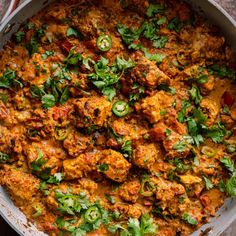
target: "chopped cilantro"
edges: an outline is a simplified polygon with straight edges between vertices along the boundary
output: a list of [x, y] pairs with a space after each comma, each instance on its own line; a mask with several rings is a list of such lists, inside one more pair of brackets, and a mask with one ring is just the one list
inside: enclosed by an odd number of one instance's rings
[[46, 94], [42, 96], [42, 104], [44, 108], [50, 108], [54, 106], [55, 106], [56, 102], [56, 99], [54, 95], [50, 94]]
[[186, 118], [186, 114], [187, 110], [191, 105], [190, 102], [184, 99], [182, 102], [182, 108], [178, 113], [178, 121], [182, 123], [184, 122]]
[[189, 89], [189, 93], [191, 98], [197, 106], [198, 105], [199, 105], [202, 99], [201, 92], [200, 94], [200, 89], [195, 85], [193, 85], [191, 89], [190, 91]]
[[160, 13], [158, 14], [162, 14], [164, 13], [166, 9], [164, 5], [158, 4], [150, 4], [148, 8], [147, 7], [147, 11], [146, 13], [148, 17], [152, 17], [156, 15], [154, 14]]
[[206, 189], [209, 190], [213, 188], [214, 187], [212, 183], [207, 177], [203, 176], [203, 179], [205, 183]]
[[177, 33], [181, 33], [180, 32], [183, 26], [183, 23], [179, 18], [175, 17], [172, 19], [171, 19], [168, 25], [168, 29], [176, 31]]
[[44, 51], [46, 52], [42, 54], [41, 57], [44, 61], [45, 60], [50, 56], [53, 56], [54, 55], [54, 51]]
[[191, 225], [197, 225], [197, 223], [198, 223], [196, 219], [189, 215], [188, 213], [184, 213], [182, 217], [182, 219]]
[[24, 37], [25, 37], [25, 33], [22, 31], [17, 31], [19, 32], [15, 33], [15, 39], [16, 43], [21, 43]]

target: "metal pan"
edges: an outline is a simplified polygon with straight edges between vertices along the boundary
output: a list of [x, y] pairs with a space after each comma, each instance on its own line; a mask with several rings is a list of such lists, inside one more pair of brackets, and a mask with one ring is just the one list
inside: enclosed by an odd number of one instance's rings
[[[187, 0], [194, 8], [202, 14], [214, 24], [220, 27], [228, 42], [236, 52], [236, 23], [230, 15], [220, 6], [213, 0]], [[10, 38], [13, 33], [16, 32], [20, 25], [27, 19], [35, 14], [44, 7], [45, 7], [54, 0], [26, 0], [23, 4], [4, 21], [0, 27], [0, 50]], [[0, 185], [0, 213], [2, 216], [16, 232], [23, 236], [45, 236], [46, 234], [37, 230], [35, 226], [27, 222], [26, 218], [22, 212], [17, 208], [16, 208], [5, 191]], [[207, 235], [212, 236], [219, 236], [236, 218], [236, 198], [234, 199], [227, 199], [224, 205], [219, 210], [216, 217], [213, 218], [210, 223], [206, 224], [197, 231], [192, 234], [192, 236], [198, 236], [203, 231], [207, 232]]]

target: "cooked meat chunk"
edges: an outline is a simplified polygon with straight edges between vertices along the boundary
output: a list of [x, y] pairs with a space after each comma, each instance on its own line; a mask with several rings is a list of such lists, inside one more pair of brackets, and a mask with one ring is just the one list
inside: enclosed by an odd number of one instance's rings
[[102, 28], [103, 27], [106, 25], [105, 20], [106, 18], [102, 11], [94, 7], [94, 8], [87, 9], [83, 9], [83, 14], [79, 17], [74, 17], [73, 20], [73, 25], [84, 37], [88, 39], [89, 38], [97, 37], [100, 35], [99, 34], [103, 33]]
[[68, 136], [64, 141], [63, 144], [64, 148], [68, 151], [69, 155], [76, 157], [80, 154], [89, 149], [92, 147], [91, 138], [80, 133], [75, 131], [76, 130], [70, 130], [70, 132]]
[[138, 195], [140, 188], [140, 182], [136, 180], [132, 180], [124, 183], [119, 187], [119, 193], [120, 197], [126, 201], [134, 203], [137, 201]]
[[99, 156], [91, 153], [86, 153], [88, 154], [81, 154], [77, 157], [73, 159], [68, 159], [63, 161], [63, 167], [66, 179], [76, 179], [81, 178], [91, 171], [96, 170], [96, 165], [99, 159]]
[[[123, 182], [126, 178], [131, 165], [124, 157], [121, 153], [111, 150], [105, 150], [98, 153], [98, 155], [100, 158], [99, 165], [102, 166], [105, 166], [105, 170], [102, 170], [106, 177], [117, 182]], [[100, 171], [101, 169], [101, 167], [100, 166]]]
[[40, 181], [32, 175], [27, 173], [25, 173], [20, 170], [16, 170], [15, 168], [5, 165], [3, 169], [1, 170], [0, 171], [0, 183], [1, 185], [6, 187], [13, 198], [15, 202], [21, 206], [23, 205], [32, 204], [33, 200], [39, 189], [39, 187]]
[[95, 96], [91, 97], [78, 99], [75, 106], [78, 114], [78, 124], [77, 122], [78, 127], [88, 127], [92, 125], [95, 125], [100, 127], [103, 126], [106, 120], [111, 114], [111, 102], [107, 101], [106, 97], [100, 97]]
[[133, 156], [132, 160], [134, 164], [141, 168], [145, 168], [148, 169], [153, 165], [158, 158], [159, 151], [156, 146], [155, 144], [151, 143], [149, 144], [139, 145], [135, 148], [133, 152]]
[[133, 204], [128, 204], [130, 205], [126, 204], [127, 205], [119, 203], [118, 203], [116, 204], [115, 204], [113, 208], [115, 209], [113, 210], [120, 212], [122, 217], [122, 218], [126, 219], [130, 218], [134, 218], [139, 219], [142, 214], [143, 209], [142, 209], [141, 205], [137, 203]]
[[205, 98], [201, 101], [200, 105], [203, 110], [207, 116], [207, 122], [206, 122], [208, 126], [212, 126], [215, 122], [219, 113], [220, 109], [218, 104], [212, 99], [209, 98]]
[[186, 137], [176, 132], [172, 129], [167, 126], [163, 123], [159, 122], [151, 129], [150, 130], [150, 135], [153, 140], [159, 141], [163, 141], [162, 143], [164, 148], [167, 153], [167, 156], [172, 158], [177, 157], [186, 157], [189, 153], [191, 148], [190, 148], [188, 140]]
[[139, 83], [144, 86], [149, 86], [147, 87], [153, 88], [161, 84], [170, 84], [170, 78], [163, 72], [159, 69], [155, 63], [150, 61], [144, 57], [142, 57], [137, 63], [137, 65], [132, 69], [131, 76], [133, 79]]
[[[22, 25], [0, 52], [0, 184], [7, 189], [15, 204], [38, 229], [50, 236], [62, 235], [100, 235], [104, 236], [124, 234], [166, 236], [187, 236], [210, 220], [226, 198], [236, 195], [233, 172], [236, 134], [236, 115], [235, 54], [217, 28], [209, 24], [192, 10], [187, 1], [167, 0], [154, 1], [142, 0], [57, 0], [50, 4]], [[219, 191], [220, 187], [224, 188], [224, 192]]]
[[158, 200], [162, 200], [160, 201], [166, 202], [170, 200], [175, 196], [177, 195], [181, 195], [185, 193], [185, 187], [180, 184], [174, 183], [176, 182], [172, 182], [165, 180], [164, 180], [160, 178], [156, 178], [151, 180], [155, 183], [156, 189], [155, 193], [157, 201]]
[[62, 148], [57, 146], [54, 142], [46, 141], [42, 141], [44, 142], [35, 142], [31, 144], [24, 147], [24, 152], [27, 156], [28, 164], [32, 172], [37, 173], [39, 176], [42, 173], [49, 171], [49, 174], [53, 175], [54, 174], [58, 172], [62, 166], [62, 161], [66, 156], [65, 152]]
[[161, 111], [166, 111], [164, 110], [170, 107], [171, 107], [174, 100], [172, 96], [162, 91], [158, 92], [152, 96], [146, 98], [141, 101], [141, 105], [140, 103], [142, 113], [146, 116], [150, 123], [157, 123], [161, 118]]
[[216, 211], [223, 203], [224, 193], [220, 192], [218, 189], [214, 188], [214, 189], [209, 190], [204, 193], [200, 196], [200, 200], [204, 207], [205, 207], [205, 211], [212, 216], [214, 216], [216, 212]]

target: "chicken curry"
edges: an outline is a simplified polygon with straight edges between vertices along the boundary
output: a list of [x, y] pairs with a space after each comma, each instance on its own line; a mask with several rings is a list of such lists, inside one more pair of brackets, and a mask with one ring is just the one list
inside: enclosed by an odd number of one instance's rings
[[51, 4], [30, 19], [23, 25], [0, 53], [0, 184], [6, 188], [14, 202], [37, 227], [51, 236], [61, 235], [84, 236], [82, 235], [163, 236], [189, 235], [202, 225], [208, 222], [227, 197], [236, 196], [236, 169], [234, 165], [236, 146], [236, 91], [235, 56], [217, 27], [211, 25], [191, 10], [190, 6], [179, 0], [158, 0], [154, 1], [134, 0], [109, 1], [61, 0]]

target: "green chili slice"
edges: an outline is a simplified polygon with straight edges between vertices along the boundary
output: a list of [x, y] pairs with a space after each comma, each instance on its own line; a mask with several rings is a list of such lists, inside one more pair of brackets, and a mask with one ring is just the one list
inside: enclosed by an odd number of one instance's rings
[[86, 222], [93, 224], [94, 223], [101, 218], [101, 213], [100, 209], [96, 206], [92, 206], [90, 207], [89, 207], [85, 213], [84, 217]]
[[202, 153], [209, 157], [214, 157], [216, 153], [216, 151], [212, 148], [208, 146], [203, 146], [201, 150]]
[[140, 194], [146, 197], [151, 197], [154, 193], [154, 192], [156, 189], [156, 187], [154, 183], [148, 179], [144, 179], [143, 181], [142, 179], [141, 185]]
[[114, 103], [112, 109], [113, 112], [116, 116], [121, 117], [122, 117], [128, 114], [129, 112], [129, 107], [128, 103], [127, 103], [123, 101], [118, 101]]
[[33, 207], [35, 211], [35, 213], [31, 216], [36, 217], [40, 217], [38, 216], [42, 215], [42, 208], [38, 205], [34, 205]]
[[100, 51], [106, 52], [106, 51], [110, 50], [110, 49], [112, 46], [112, 39], [109, 35], [105, 34], [104, 35], [100, 35], [97, 39], [96, 44]]
[[66, 139], [69, 133], [69, 131], [67, 127], [56, 127], [55, 131], [55, 135], [54, 135], [56, 140], [62, 141]]
[[9, 160], [9, 155], [4, 153], [0, 152], [0, 163], [4, 164], [5, 163]]

